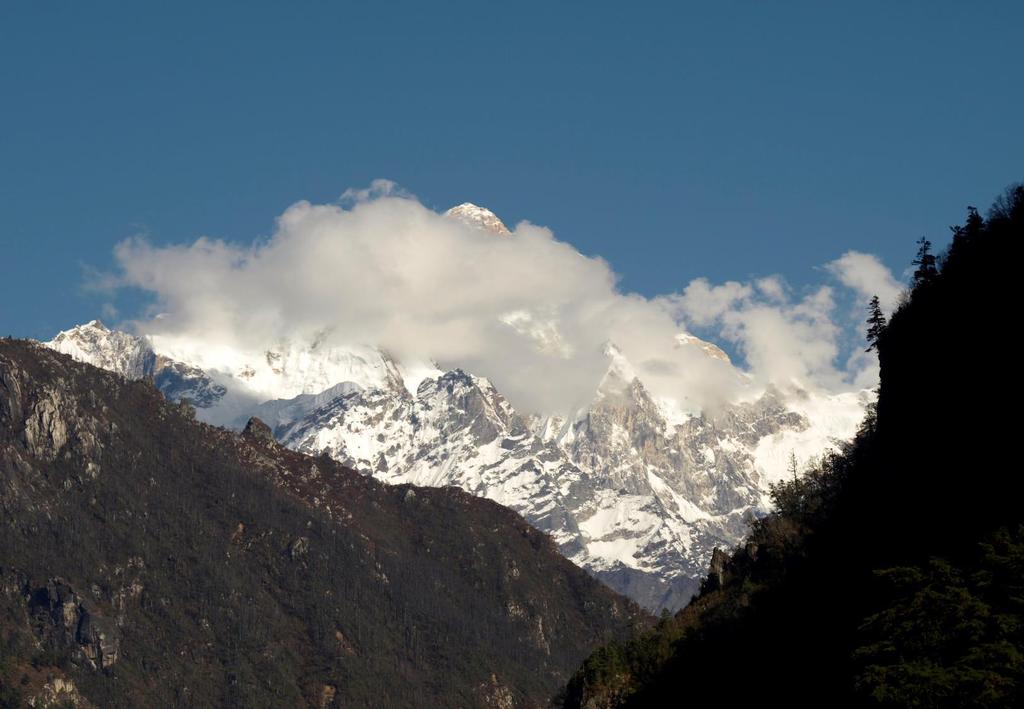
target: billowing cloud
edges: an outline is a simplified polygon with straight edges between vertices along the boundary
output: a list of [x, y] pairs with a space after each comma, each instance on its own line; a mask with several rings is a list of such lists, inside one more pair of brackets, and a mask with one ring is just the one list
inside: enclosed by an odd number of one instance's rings
[[872, 296], [877, 295], [884, 312], [891, 313], [905, 287], [894, 278], [890, 270], [874, 255], [851, 250], [826, 265], [827, 269], [837, 277], [843, 284], [857, 293], [863, 302], [867, 302]]
[[771, 383], [781, 386], [816, 386], [831, 390], [842, 389], [855, 374], [835, 369], [835, 361], [839, 353], [839, 328], [833, 321], [834, 302], [831, 288], [822, 286], [798, 300], [790, 299], [778, 279], [760, 279], [753, 286], [732, 282], [713, 287], [703, 278], [690, 283], [679, 296], [670, 296], [680, 321], [696, 329], [708, 329], [735, 346], [744, 357], [755, 381], [764, 384]]
[[[859, 372], [837, 364], [839, 329], [832, 321], [832, 292], [827, 286], [795, 299], [780, 279], [771, 277], [748, 283], [712, 284], [700, 278], [678, 293], [651, 299], [618, 291], [614, 272], [603, 259], [586, 257], [543, 227], [520, 222], [510, 238], [500, 238], [428, 209], [386, 181], [376, 181], [368, 190], [347, 191], [342, 204], [296, 203], [278, 218], [276, 231], [269, 239], [244, 246], [206, 237], [185, 245], [158, 247], [136, 237], [116, 246], [117, 284], [152, 292], [160, 316], [138, 319], [136, 329], [155, 334], [201, 338], [203, 343], [258, 348], [274, 341], [319, 339], [338, 344], [369, 344], [383, 347], [400, 358], [432, 358], [445, 367], [458, 367], [489, 377], [522, 411], [564, 413], [588, 403], [608, 366], [607, 343], [614, 343], [639, 372], [654, 394], [701, 408], [740, 395], [744, 390], [770, 382], [831, 389], [851, 387]], [[730, 342], [745, 360], [740, 369], [676, 338], [684, 328]], [[859, 290], [861, 282], [844, 276], [848, 270], [834, 270], [843, 283]]]

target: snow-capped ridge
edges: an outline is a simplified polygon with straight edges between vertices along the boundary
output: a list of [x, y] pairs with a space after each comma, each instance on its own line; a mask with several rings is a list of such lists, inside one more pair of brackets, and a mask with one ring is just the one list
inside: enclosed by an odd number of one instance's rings
[[682, 332], [676, 335], [676, 341], [678, 346], [692, 346], [699, 349], [712, 358], [720, 360], [731, 365], [731, 359], [723, 350], [716, 345], [701, 339], [689, 333]]
[[466, 202], [449, 209], [443, 215], [456, 219], [472, 227], [502, 236], [511, 236], [511, 232], [496, 214], [490, 210], [471, 203]]
[[145, 338], [123, 332], [111, 331], [99, 320], [92, 321], [60, 332], [51, 340], [43, 344], [59, 352], [69, 355], [77, 361], [86, 362], [114, 372], [130, 379], [139, 379], [152, 373], [155, 362], [155, 355]]

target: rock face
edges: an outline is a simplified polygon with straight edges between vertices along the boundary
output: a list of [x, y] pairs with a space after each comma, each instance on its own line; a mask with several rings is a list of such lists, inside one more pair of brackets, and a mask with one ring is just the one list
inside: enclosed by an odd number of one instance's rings
[[[608, 371], [588, 406], [564, 416], [527, 416], [517, 412], [488, 379], [459, 370], [443, 371], [432, 365], [407, 365], [374, 348], [328, 348], [317, 341], [304, 348], [292, 342], [254, 355], [231, 354], [209, 371], [179, 362], [185, 351], [177, 346], [174, 358], [138, 354], [139, 340], [92, 323], [60, 335], [47, 345], [133, 378], [146, 370], [121, 364], [165, 360], [188, 372], [188, 391], [217, 391], [223, 394], [194, 401], [200, 419], [248, 429], [246, 435], [267, 436], [265, 428], [249, 429], [255, 414], [285, 446], [314, 455], [323, 454], [387, 483], [432, 486], [453, 485], [508, 506], [554, 538], [565, 555], [615, 588], [654, 610], [683, 606], [697, 589], [715, 545], [727, 548], [742, 539], [749, 518], [769, 509], [768, 484], [786, 474], [787, 458], [796, 450], [802, 461], [853, 434], [870, 394], [829, 397], [811, 394], [793, 401], [770, 389], [754, 400], [699, 414], [681, 412], [653, 398], [618, 349], [608, 346]], [[715, 346], [683, 333], [678, 339], [680, 347], [693, 347], [726, 366], [729, 358]], [[173, 400], [177, 391], [158, 377], [157, 386]]]
[[44, 645], [56, 650], [69, 650], [73, 661], [81, 664], [92, 670], [104, 670], [114, 665], [119, 660], [120, 642], [116, 624], [110, 619], [101, 615], [94, 604], [79, 595], [62, 579], [56, 578], [31, 593], [29, 609], [36, 631]]
[[[206, 425], [165, 399], [149, 382], [131, 382], [33, 343], [0, 339], [0, 613], [4, 634], [4, 662], [0, 663], [0, 693], [16, 685], [22, 699], [71, 696], [65, 684], [43, 692], [43, 682], [66, 677], [84, 698], [98, 706], [484, 706], [492, 700], [514, 707], [543, 707], [591, 648], [651, 619], [632, 602], [612, 592], [560, 555], [551, 540], [506, 508], [452, 487], [387, 486], [323, 456], [309, 457], [275, 443], [266, 424], [253, 420], [244, 436]], [[483, 423], [477, 434], [491, 435]]]
[[272, 443], [276, 442], [272, 431], [269, 426], [257, 417], [251, 417], [242, 432], [243, 436], [251, 440], [267, 443]]
[[62, 677], [52, 677], [34, 695], [29, 697], [27, 702], [28, 706], [38, 709], [66, 709], [70, 707], [77, 709], [90, 709], [95, 706], [81, 695], [73, 681]]
[[726, 582], [726, 572], [730, 556], [717, 547], [713, 550], [712, 558], [709, 567], [708, 577], [706, 581], [706, 590], [713, 591], [722, 588]]

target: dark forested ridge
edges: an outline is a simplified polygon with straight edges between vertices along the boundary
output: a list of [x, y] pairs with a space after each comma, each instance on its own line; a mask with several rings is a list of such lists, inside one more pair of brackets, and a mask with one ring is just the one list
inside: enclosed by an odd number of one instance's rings
[[302, 456], [279, 447], [257, 421], [241, 437], [194, 421], [190, 407], [170, 405], [150, 384], [125, 380], [28, 342], [0, 339], [0, 706], [73, 702], [83, 706], [544, 706], [592, 648], [648, 620], [635, 605], [607, 589], [558, 554], [552, 541], [509, 510], [457, 490], [387, 487], [324, 458]]
[[803, 478], [774, 489], [777, 512], [755, 523], [747, 543], [729, 555], [717, 552], [700, 596], [688, 607], [626, 643], [610, 643], [588, 658], [565, 692], [566, 707], [662, 706], [712, 700], [719, 705], [985, 707], [1024, 706], [1024, 506], [1021, 495], [1018, 359], [1010, 342], [1019, 322], [1021, 244], [1024, 239], [1024, 188], [1014, 187], [984, 217], [972, 208], [946, 253], [936, 257], [925, 240], [920, 241], [911, 293], [883, 328], [872, 316], [870, 339], [880, 355], [881, 377], [877, 410], [870, 412], [855, 442], [843, 453], [827, 457]]

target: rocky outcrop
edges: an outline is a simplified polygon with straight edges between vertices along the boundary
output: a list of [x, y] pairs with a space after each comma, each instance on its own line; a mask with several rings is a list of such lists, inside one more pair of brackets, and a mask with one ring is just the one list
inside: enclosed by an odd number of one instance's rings
[[97, 449], [97, 422], [79, 411], [79, 407], [67, 396], [64, 379], [59, 379], [49, 386], [28, 391], [26, 385], [32, 374], [15, 363], [0, 360], [0, 423], [7, 423], [16, 433], [20, 450], [25, 454], [41, 460], [54, 461], [60, 456], [91, 453]]
[[493, 672], [488, 681], [480, 685], [477, 690], [477, 695], [482, 705], [492, 709], [515, 709], [518, 705], [513, 694], [508, 687], [501, 684], [496, 676]]
[[242, 434], [246, 439], [263, 444], [276, 444], [276, 440], [270, 427], [257, 417], [251, 417], [243, 430]]
[[24, 420], [22, 405], [22, 395], [19, 380], [12, 368], [0, 368], [0, 421], [12, 423]]
[[46, 683], [27, 700], [27, 705], [36, 709], [66, 709], [70, 707], [77, 709], [88, 709], [95, 706], [83, 697], [72, 680], [62, 677], [55, 677]]
[[308, 537], [298, 537], [289, 543], [287, 551], [290, 558], [294, 561], [304, 558], [308, 553], [310, 543]]
[[115, 621], [101, 614], [94, 603], [82, 597], [62, 579], [55, 578], [30, 592], [29, 609], [35, 631], [43, 644], [53, 650], [69, 652], [73, 662], [94, 670], [104, 670], [114, 665], [120, 657], [120, 640]]
[[705, 590], [712, 591], [722, 588], [726, 583], [727, 579], [727, 567], [730, 562], [730, 557], [723, 551], [717, 547], [713, 551], [707, 578], [705, 582]]
[[153, 362], [152, 373], [155, 386], [171, 401], [188, 399], [193, 406], [202, 409], [214, 406], [227, 392], [226, 387], [211, 380], [201, 369], [157, 354]]

